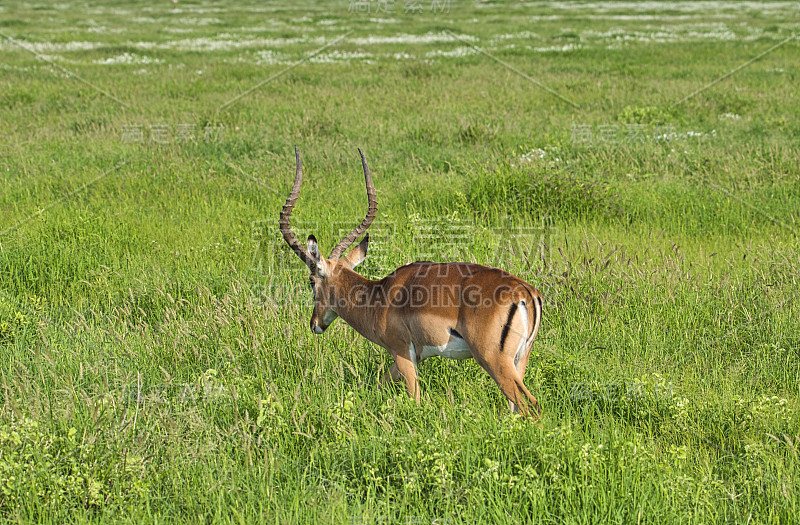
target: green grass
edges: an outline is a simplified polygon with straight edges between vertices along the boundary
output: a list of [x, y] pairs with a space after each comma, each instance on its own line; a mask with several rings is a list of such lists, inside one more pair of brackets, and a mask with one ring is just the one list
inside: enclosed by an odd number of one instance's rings
[[[797, 32], [797, 6], [755, 8], [722, 2], [701, 12], [687, 4], [590, 7], [451, 0], [449, 13], [406, 13], [398, 2], [394, 14], [350, 12], [348, 1], [280, 5], [257, 2], [27, 4], [0, 6], [0, 465], [0, 518], [4, 522], [534, 523], [793, 522], [800, 513], [800, 333], [798, 329], [800, 184], [797, 39], [789, 42], [682, 103], [675, 103]], [[503, 267], [539, 288], [546, 301], [542, 326], [525, 380], [545, 411], [540, 425], [511, 415], [497, 386], [476, 363], [428, 360], [421, 366], [422, 406], [408, 400], [403, 391], [376, 388], [392, 358], [339, 321], [320, 337], [308, 330], [311, 305], [305, 269], [277, 233], [277, 217], [292, 183], [294, 145], [301, 147], [307, 175], [293, 220], [299, 237], [313, 231], [326, 251], [362, 219], [366, 206], [357, 147], [367, 152], [380, 202], [369, 255], [359, 272], [376, 278], [416, 259], [464, 260]], [[577, 105], [578, 109], [447, 33], [469, 41]], [[348, 37], [248, 93], [251, 88], [349, 31]], [[129, 140], [138, 128], [144, 141]]]

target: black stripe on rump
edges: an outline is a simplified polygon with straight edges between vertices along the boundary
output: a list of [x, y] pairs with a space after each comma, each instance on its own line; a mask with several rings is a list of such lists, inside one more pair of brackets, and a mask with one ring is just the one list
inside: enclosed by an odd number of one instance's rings
[[542, 312], [542, 303], [541, 296], [537, 296], [536, 299], [538, 306], [536, 314], [536, 322], [534, 325], [534, 329], [539, 326], [540, 322], [541, 322]]
[[[536, 295], [535, 295], [533, 290], [532, 289], [528, 284], [523, 281], [521, 284], [525, 289], [528, 293], [531, 300], [532, 299], [536, 298]], [[531, 325], [531, 329], [530, 333], [532, 334], [534, 329], [535, 329], [535, 324]], [[525, 338], [529, 337], [528, 333]]]
[[504, 349], [504, 345], [508, 335], [513, 317], [517, 309], [517, 303], [512, 303], [507, 321], [503, 328], [501, 333], [500, 348], [501, 353]]
[[451, 336], [456, 338], [463, 339], [463, 338], [459, 332], [452, 328], [451, 329], [450, 327], [449, 332]]

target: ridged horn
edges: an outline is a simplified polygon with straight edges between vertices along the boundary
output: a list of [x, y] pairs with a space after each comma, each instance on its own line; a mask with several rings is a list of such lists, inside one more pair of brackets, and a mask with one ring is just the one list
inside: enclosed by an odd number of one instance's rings
[[365, 218], [359, 226], [334, 247], [329, 258], [332, 259], [338, 259], [346, 249], [350, 247], [357, 238], [367, 230], [377, 215], [377, 202], [375, 190], [369, 168], [363, 152], [359, 149], [359, 153], [361, 157], [368, 199], [368, 209]]
[[297, 146], [295, 146], [296, 162], [296, 175], [292, 189], [281, 212], [279, 223], [280, 230], [285, 240], [290, 247], [310, 269], [314, 269], [315, 263], [307, 251], [297, 239], [291, 230], [289, 221], [291, 214], [300, 192], [302, 181], [302, 167], [300, 155]]

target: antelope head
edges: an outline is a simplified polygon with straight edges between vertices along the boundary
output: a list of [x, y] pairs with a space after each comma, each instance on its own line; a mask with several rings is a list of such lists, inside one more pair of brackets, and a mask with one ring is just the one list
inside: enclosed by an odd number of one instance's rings
[[364, 174], [368, 199], [368, 211], [363, 222], [334, 247], [329, 257], [325, 258], [320, 253], [317, 241], [314, 235], [309, 235], [305, 248], [297, 239], [291, 230], [289, 221], [292, 210], [299, 196], [302, 182], [302, 165], [299, 150], [295, 146], [296, 160], [296, 174], [293, 186], [280, 215], [279, 227], [284, 239], [291, 248], [308, 267], [310, 272], [310, 284], [314, 297], [314, 307], [310, 323], [311, 330], [317, 334], [322, 334], [338, 316], [337, 305], [346, 303], [347, 297], [343, 297], [342, 293], [347, 293], [348, 286], [341, 282], [348, 277], [353, 278], [352, 270], [366, 258], [369, 241], [368, 233], [359, 244], [344, 257], [342, 255], [370, 226], [377, 214], [377, 203], [375, 190], [365, 156], [359, 148]]

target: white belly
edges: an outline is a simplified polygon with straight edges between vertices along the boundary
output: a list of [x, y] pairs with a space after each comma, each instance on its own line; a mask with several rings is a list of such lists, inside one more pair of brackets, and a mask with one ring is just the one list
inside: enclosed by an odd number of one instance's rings
[[439, 356], [444, 358], [461, 360], [471, 358], [472, 356], [471, 352], [465, 341], [460, 338], [452, 337], [448, 343], [442, 346], [423, 346], [419, 359], [421, 361], [429, 357], [435, 356]]

